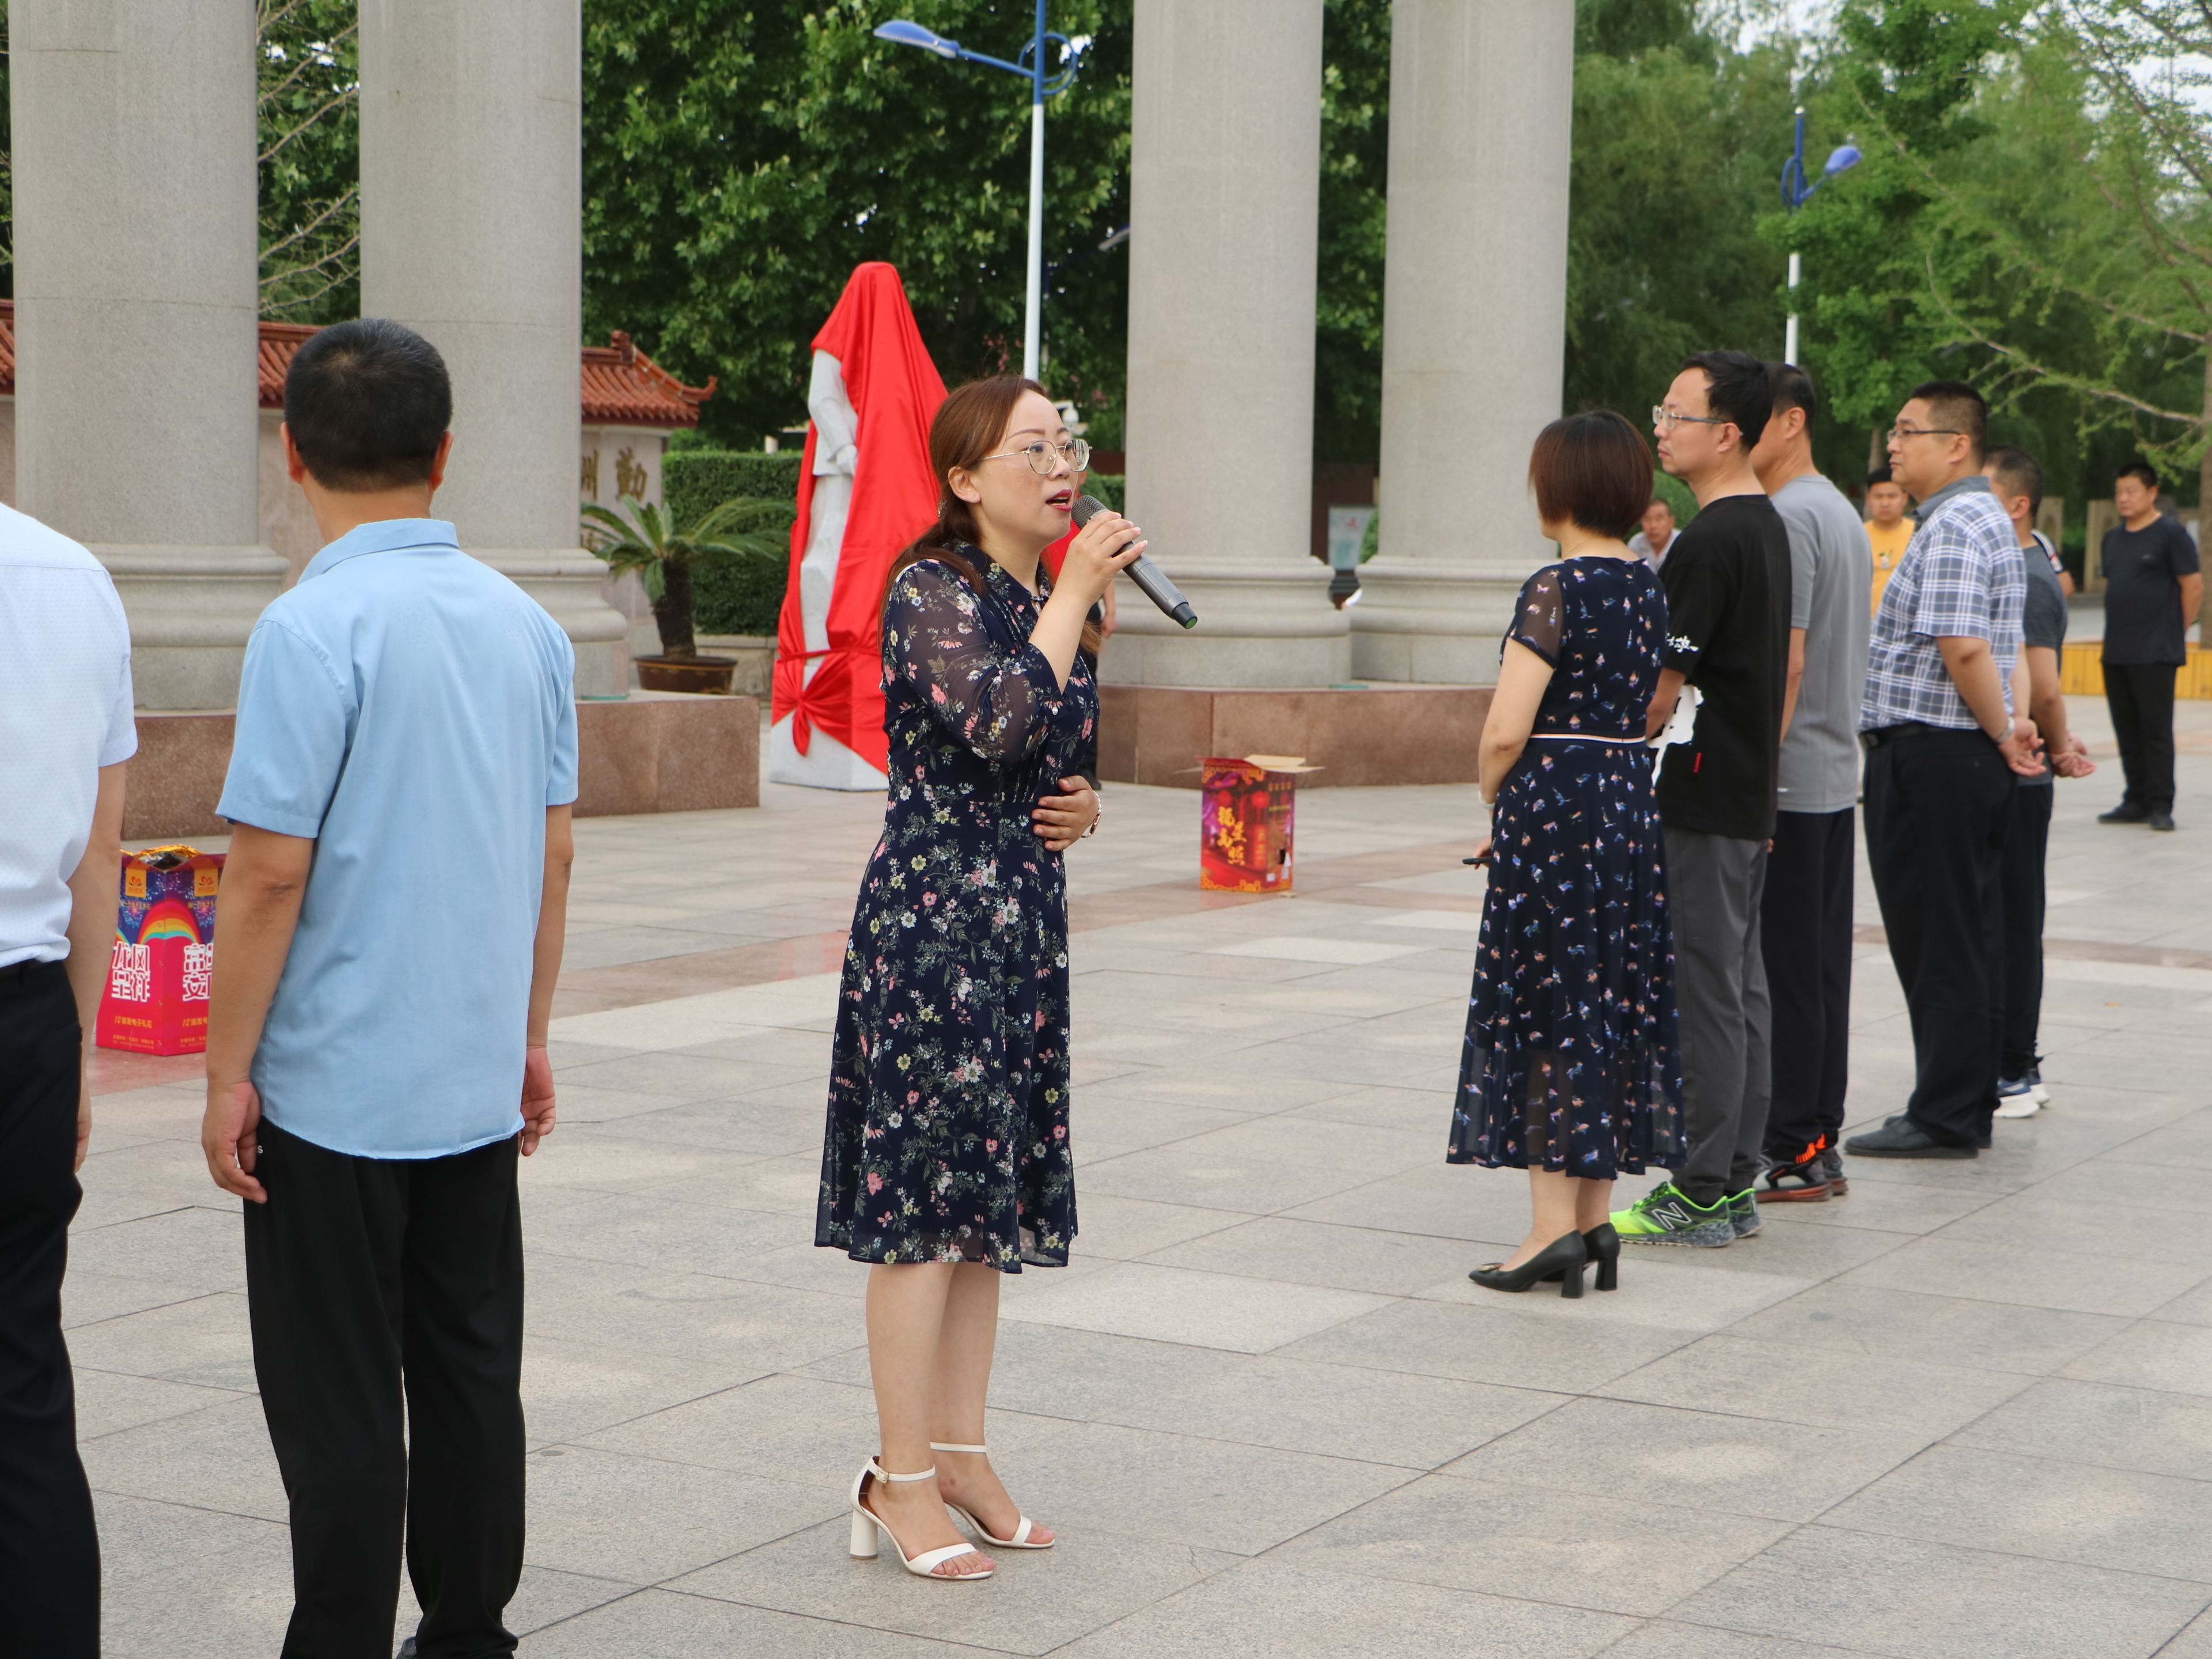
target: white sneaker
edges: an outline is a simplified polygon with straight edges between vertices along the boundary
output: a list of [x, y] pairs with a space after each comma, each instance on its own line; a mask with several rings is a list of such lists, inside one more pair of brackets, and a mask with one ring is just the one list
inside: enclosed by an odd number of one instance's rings
[[1997, 1087], [1998, 1103], [1993, 1112], [1994, 1117], [2015, 1120], [2033, 1117], [2041, 1109], [2042, 1103], [2033, 1085], [2027, 1078], [2017, 1079], [2001, 1079]]

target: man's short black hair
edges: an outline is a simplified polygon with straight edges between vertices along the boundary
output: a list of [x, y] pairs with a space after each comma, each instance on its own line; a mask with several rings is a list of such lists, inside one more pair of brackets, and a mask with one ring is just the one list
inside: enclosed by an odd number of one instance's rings
[[1936, 429], [1961, 434], [1969, 437], [1970, 454], [1978, 463], [1984, 455], [1987, 446], [1988, 405], [1981, 394], [1969, 384], [1956, 380], [1933, 380], [1917, 386], [1908, 394], [1906, 401], [1925, 400], [1929, 405], [1932, 425]]
[[1732, 350], [1714, 350], [1692, 355], [1682, 362], [1681, 369], [1699, 369], [1709, 377], [1708, 412], [1737, 426], [1746, 451], [1756, 446], [1773, 406], [1765, 363], [1751, 353]]
[[2044, 471], [2038, 462], [2025, 451], [2012, 446], [2000, 446], [1991, 448], [1984, 457], [1986, 471], [1998, 484], [2002, 495], [2026, 495], [2029, 499], [2031, 520], [2039, 511], [2045, 490]]
[[1891, 469], [1886, 463], [1869, 470], [1865, 483], [1869, 489], [1879, 484], [1890, 484], [1894, 483]]
[[2122, 467], [2117, 475], [2118, 478], [2136, 477], [2155, 494], [2160, 489], [2160, 479], [2154, 468], [2146, 460], [2136, 457]]
[[352, 493], [368, 493], [426, 482], [452, 417], [452, 392], [446, 365], [432, 343], [398, 323], [384, 319], [361, 319], [325, 327], [307, 338], [293, 357], [285, 382], [284, 416], [295, 445], [309, 473], [325, 489]]
[[1797, 365], [1772, 362], [1766, 365], [1772, 413], [1778, 416], [1792, 408], [1804, 411], [1804, 425], [1809, 432], [1818, 416], [1818, 396], [1809, 374]]

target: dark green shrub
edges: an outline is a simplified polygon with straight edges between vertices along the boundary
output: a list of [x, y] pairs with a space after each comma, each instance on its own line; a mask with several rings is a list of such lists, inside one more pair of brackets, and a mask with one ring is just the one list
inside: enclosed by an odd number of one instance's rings
[[[701, 514], [721, 501], [738, 496], [765, 497], [796, 501], [803, 456], [796, 448], [771, 453], [696, 449], [670, 453], [664, 459], [664, 494], [670, 508], [680, 517]], [[694, 574], [694, 608], [699, 633], [775, 635], [788, 578], [788, 562], [732, 561], [699, 568]]]

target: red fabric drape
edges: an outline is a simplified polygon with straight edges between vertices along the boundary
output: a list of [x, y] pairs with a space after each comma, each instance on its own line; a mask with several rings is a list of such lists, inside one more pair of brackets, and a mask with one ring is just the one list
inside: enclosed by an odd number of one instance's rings
[[[946, 389], [923, 346], [898, 274], [887, 262], [858, 265], [812, 347], [837, 359], [857, 420], [856, 471], [827, 623], [828, 647], [813, 658], [807, 653], [799, 579], [809, 534], [817, 434], [810, 422], [805, 448], [772, 691], [773, 718], [792, 714], [794, 747], [805, 755], [814, 728], [827, 732], [880, 769], [887, 769], [879, 641], [881, 595], [891, 562], [935, 517], [939, 493], [928, 459], [928, 431]], [[817, 659], [823, 665], [809, 681], [805, 668]]]

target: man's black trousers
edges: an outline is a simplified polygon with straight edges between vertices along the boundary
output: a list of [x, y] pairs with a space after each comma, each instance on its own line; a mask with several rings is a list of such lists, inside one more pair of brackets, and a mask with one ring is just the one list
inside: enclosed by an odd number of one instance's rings
[[74, 1172], [82, 1039], [75, 1001], [61, 963], [27, 962], [0, 969], [0, 1650], [50, 1659], [96, 1659], [100, 1650], [100, 1559], [91, 1498], [77, 1449], [72, 1371], [59, 1321], [68, 1228], [82, 1195]]
[[2148, 810], [2171, 812], [2175, 798], [2174, 689], [2178, 668], [2172, 665], [2117, 665], [2103, 664], [2106, 700], [2124, 771], [2126, 800]]
[[1762, 898], [1763, 949], [1771, 1008], [1771, 1097], [1764, 1142], [1765, 1154], [1777, 1164], [1802, 1162], [1818, 1150], [1834, 1146], [1844, 1121], [1848, 1067], [1856, 808], [1828, 813], [1778, 812]]
[[421, 1659], [477, 1659], [514, 1650], [501, 1615], [519, 1582], [524, 1538], [524, 1425], [519, 1393], [522, 1334], [523, 1266], [514, 1139], [432, 1160], [368, 1159], [327, 1151], [263, 1121], [256, 1171], [269, 1200], [244, 1206], [247, 1286], [256, 1369], [264, 1413], [289, 1503], [295, 1604], [283, 1652], [285, 1659], [390, 1659], [404, 1529], [407, 1568], [424, 1615], [416, 1634]]
[[1907, 1002], [1916, 1054], [1916, 1084], [1906, 1109], [1913, 1121], [1940, 1140], [1972, 1147], [1988, 1132], [1996, 1100], [2004, 994], [2000, 867], [2017, 781], [1996, 745], [1978, 730], [1892, 729], [1893, 735], [1867, 756], [1864, 803], [1869, 863], [1892, 958]]
[[2004, 846], [2001, 881], [2003, 920], [2005, 995], [2000, 1073], [2002, 1079], [2021, 1079], [2039, 1064], [2036, 1051], [2044, 975], [2042, 939], [2046, 907], [2045, 863], [2056, 785], [2027, 785], [2018, 790]]

